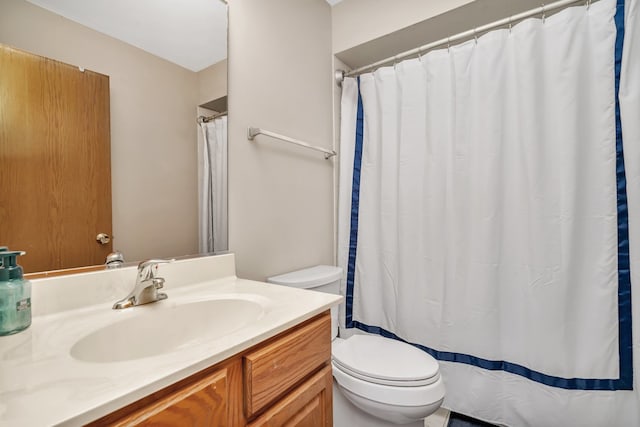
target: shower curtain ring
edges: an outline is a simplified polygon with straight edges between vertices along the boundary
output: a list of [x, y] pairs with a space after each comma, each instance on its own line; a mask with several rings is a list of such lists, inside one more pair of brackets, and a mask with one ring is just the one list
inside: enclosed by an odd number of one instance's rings
[[512, 24], [511, 20], [512, 18], [510, 15], [508, 19], [508, 24], [509, 34], [511, 34], [512, 30]]
[[450, 37], [447, 37], [447, 51], [450, 52]]
[[588, 11], [590, 9], [591, 1], [592, 0], [587, 0], [586, 3], [586, 10]]
[[474, 28], [473, 31], [474, 40], [476, 45], [477, 45], [478, 41], [477, 30], [478, 29]]
[[545, 5], [543, 2], [542, 7], [542, 14], [541, 19], [543, 24], [544, 24], [546, 20], [546, 16]]

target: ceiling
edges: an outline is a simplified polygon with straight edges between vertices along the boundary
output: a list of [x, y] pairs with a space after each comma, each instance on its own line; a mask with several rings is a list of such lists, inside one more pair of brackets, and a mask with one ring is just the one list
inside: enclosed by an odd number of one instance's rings
[[137, 47], [143, 50], [193, 71], [199, 71], [227, 57], [227, 6], [223, 1], [215, 0], [68, 0], [28, 0], [29, 2], [90, 28]]
[[[226, 0], [90, 0], [26, 0], [31, 3], [102, 33], [137, 47], [145, 51], [196, 72], [227, 58], [227, 11]], [[343, 0], [325, 0], [332, 6]]]

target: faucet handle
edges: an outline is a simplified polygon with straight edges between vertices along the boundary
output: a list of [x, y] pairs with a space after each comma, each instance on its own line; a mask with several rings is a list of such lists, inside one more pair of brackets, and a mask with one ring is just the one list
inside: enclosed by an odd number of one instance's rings
[[171, 263], [175, 261], [175, 259], [151, 259], [140, 262], [138, 266], [138, 280], [143, 281], [155, 278], [154, 268], [159, 264]]
[[138, 268], [141, 269], [151, 266], [157, 265], [158, 264], [171, 263], [175, 261], [175, 259], [148, 259], [150, 260], [146, 260], [139, 263]]

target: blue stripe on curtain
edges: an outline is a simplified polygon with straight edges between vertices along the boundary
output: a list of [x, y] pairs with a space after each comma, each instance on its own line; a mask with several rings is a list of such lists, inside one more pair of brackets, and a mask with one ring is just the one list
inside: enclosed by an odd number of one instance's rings
[[357, 115], [356, 122], [356, 140], [353, 171], [352, 186], [352, 201], [350, 231], [349, 250], [347, 276], [347, 284], [346, 315], [345, 324], [347, 328], [353, 328], [353, 322], [352, 315], [353, 307], [353, 286], [355, 278], [355, 269], [357, 249], [358, 226], [360, 185], [362, 154], [364, 126], [364, 119], [362, 98], [360, 92], [360, 77], [357, 78], [358, 88]]
[[633, 390], [633, 363], [632, 330], [631, 285], [629, 246], [628, 208], [627, 201], [625, 166], [624, 159], [623, 140], [620, 111], [619, 96], [620, 79], [624, 39], [625, 0], [617, 0], [616, 8], [615, 21], [617, 31], [615, 49], [615, 99], [616, 133], [616, 167], [617, 189], [618, 257], [618, 295], [619, 335], [619, 368], [620, 376], [616, 390]]
[[[410, 344], [428, 353], [438, 360], [468, 364], [489, 370], [500, 370], [524, 377], [533, 381], [554, 387], [575, 390], [633, 390], [633, 380], [632, 319], [627, 194], [619, 100], [619, 91], [624, 32], [625, 0], [617, 0], [615, 22], [617, 31], [615, 45], [615, 84], [616, 152], [617, 206], [618, 242], [618, 312], [619, 334], [619, 379], [565, 378], [545, 374], [508, 361], [489, 360], [466, 354], [440, 351], [415, 343]], [[393, 333], [380, 327], [366, 324], [353, 320], [353, 296], [357, 247], [361, 161], [362, 157], [364, 122], [362, 100], [359, 90], [358, 96], [356, 136], [352, 193], [351, 219], [346, 291], [346, 311], [345, 326], [405, 342], [407, 341]], [[358, 78], [358, 90], [361, 83]]]

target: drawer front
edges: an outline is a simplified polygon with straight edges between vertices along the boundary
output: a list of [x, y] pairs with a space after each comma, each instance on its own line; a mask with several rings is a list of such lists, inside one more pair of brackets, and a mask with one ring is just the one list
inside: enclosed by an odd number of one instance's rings
[[250, 418], [267, 406], [281, 397], [308, 376], [330, 361], [331, 353], [331, 317], [327, 312], [318, 318], [254, 352], [247, 354], [244, 358], [245, 404], [246, 416]]
[[324, 368], [309, 379], [251, 423], [248, 427], [332, 427], [332, 378], [331, 365]]

